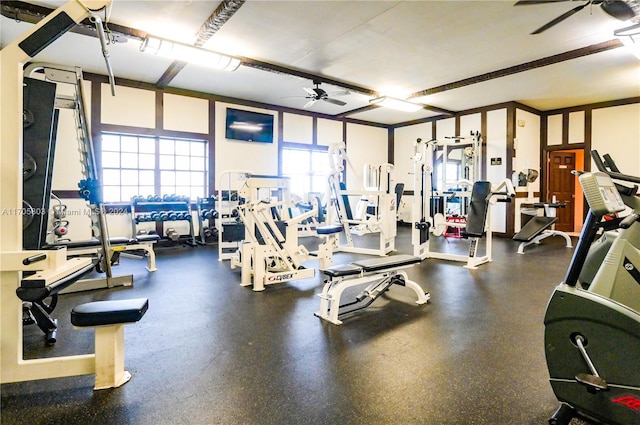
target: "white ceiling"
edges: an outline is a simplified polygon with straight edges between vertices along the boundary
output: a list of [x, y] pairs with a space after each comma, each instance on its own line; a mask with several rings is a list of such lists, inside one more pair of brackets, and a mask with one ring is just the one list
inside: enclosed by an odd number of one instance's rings
[[[287, 67], [399, 97], [611, 40], [614, 29], [624, 27], [624, 23], [609, 16], [597, 5], [590, 5], [565, 21], [539, 35], [528, 34], [545, 23], [584, 2], [576, 1], [514, 7], [514, 1], [256, 1], [248, 0], [213, 36], [205, 48]], [[509, 101], [517, 101], [542, 111], [640, 96], [640, 61], [623, 47], [478, 83], [411, 100], [449, 110], [459, 111]], [[300, 109], [307, 101], [302, 87], [312, 87], [310, 80], [244, 66], [230, 73], [188, 65], [169, 83], [172, 87]], [[110, 22], [167, 38], [193, 44], [197, 31], [218, 5], [219, 1], [145, 1], [113, 0]], [[172, 61], [139, 52], [140, 41], [132, 39], [109, 46], [110, 58], [115, 76], [154, 84], [162, 75]], [[35, 60], [79, 66], [86, 72], [107, 74], [97, 38], [68, 33], [37, 56]], [[386, 124], [394, 124], [440, 114], [426, 109], [412, 114], [377, 108], [348, 116], [352, 118]], [[314, 112], [335, 115], [367, 106], [371, 96], [354, 93], [338, 98], [348, 103], [344, 107], [318, 101], [309, 109]], [[2, 47], [28, 30], [32, 24], [17, 22], [3, 16], [0, 21]], [[64, 1], [38, 1], [29, 3], [55, 8]], [[326, 92], [341, 91], [341, 87], [323, 84]]]

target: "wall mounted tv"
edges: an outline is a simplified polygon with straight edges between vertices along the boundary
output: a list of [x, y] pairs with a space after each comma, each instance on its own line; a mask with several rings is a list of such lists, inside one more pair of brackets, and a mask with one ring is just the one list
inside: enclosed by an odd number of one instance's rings
[[270, 114], [266, 114], [229, 108], [226, 108], [226, 126], [225, 137], [228, 139], [254, 142], [269, 143], [273, 143], [273, 132], [274, 116]]

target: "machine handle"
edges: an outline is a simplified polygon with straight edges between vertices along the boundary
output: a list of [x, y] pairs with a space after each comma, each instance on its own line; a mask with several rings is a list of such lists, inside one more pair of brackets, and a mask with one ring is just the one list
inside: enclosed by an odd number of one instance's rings
[[47, 255], [43, 253], [39, 253], [41, 254], [34, 255], [26, 258], [22, 261], [23, 265], [30, 265], [30, 264], [44, 260], [47, 258]]
[[632, 224], [640, 219], [640, 214], [633, 212], [635, 213], [633, 213], [626, 217], [620, 222], [619, 227], [625, 229], [629, 228]]

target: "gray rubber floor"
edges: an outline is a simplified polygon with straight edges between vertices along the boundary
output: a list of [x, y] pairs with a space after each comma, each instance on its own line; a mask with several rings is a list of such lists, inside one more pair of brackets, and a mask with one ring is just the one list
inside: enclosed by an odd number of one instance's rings
[[[370, 307], [346, 318], [340, 327], [315, 318], [323, 279], [319, 273], [315, 278], [269, 286], [261, 293], [239, 285], [240, 273], [217, 259], [216, 246], [182, 247], [158, 249], [158, 272], [147, 273], [144, 261], [126, 258], [113, 270], [118, 274], [134, 274], [134, 288], [102, 290], [64, 295], [54, 313], [61, 323], [56, 346], [45, 347], [42, 333], [34, 326], [25, 327], [25, 352], [27, 358], [87, 353], [93, 350], [93, 332], [75, 329], [68, 323], [71, 306], [95, 300], [149, 297], [150, 309], [138, 324], [126, 326], [126, 365], [134, 378], [121, 388], [93, 392], [93, 376], [65, 378], [1, 385], [1, 421], [3, 425], [146, 424], [439, 424], [545, 424], [557, 405], [548, 380], [543, 343], [543, 316], [550, 293], [563, 276], [573, 250], [564, 247], [562, 238], [550, 238], [518, 255], [516, 241], [494, 238], [492, 262], [472, 271], [455, 262], [426, 260], [408, 270], [408, 275], [432, 295], [429, 304], [416, 306], [414, 292], [396, 285]], [[411, 253], [409, 229], [400, 227], [396, 253]], [[440, 238], [441, 248], [465, 253], [469, 241]], [[334, 256], [334, 265], [363, 257], [339, 253]], [[572, 424], [591, 423], [574, 419]]]

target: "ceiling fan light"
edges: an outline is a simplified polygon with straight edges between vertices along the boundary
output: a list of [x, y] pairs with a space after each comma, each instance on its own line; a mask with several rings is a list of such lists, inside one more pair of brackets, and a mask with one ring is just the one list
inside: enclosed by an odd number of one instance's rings
[[614, 0], [612, 1], [605, 1], [601, 4], [601, 8], [608, 14], [613, 17], [620, 20], [625, 21], [629, 20], [635, 17], [636, 13], [632, 7], [628, 3], [628, 1], [618, 0]]
[[399, 99], [386, 96], [379, 97], [369, 100], [370, 104], [398, 110], [408, 112], [415, 112], [423, 108], [423, 106], [409, 101]]
[[146, 36], [140, 47], [140, 51], [150, 54], [164, 57], [189, 63], [197, 64], [211, 68], [227, 71], [233, 71], [237, 69], [241, 63], [241, 59], [198, 47], [185, 44], [153, 36]]
[[622, 42], [626, 49], [636, 56], [640, 60], [640, 23], [627, 27], [615, 30], [614, 35]]

